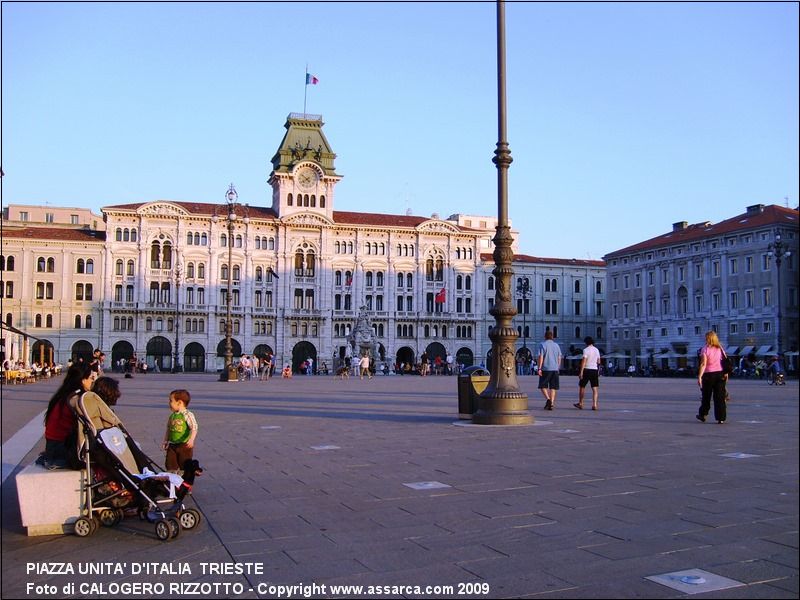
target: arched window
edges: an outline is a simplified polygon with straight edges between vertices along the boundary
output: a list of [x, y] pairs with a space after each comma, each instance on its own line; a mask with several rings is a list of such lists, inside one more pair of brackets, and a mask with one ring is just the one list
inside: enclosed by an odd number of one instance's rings
[[243, 239], [241, 235], [238, 235], [237, 234], [235, 242], [236, 241], [235, 247], [239, 248], [243, 247]]
[[223, 247], [227, 247], [228, 245], [228, 239], [227, 235], [223, 233], [220, 237], [220, 246]]
[[137, 230], [135, 229], [131, 229], [131, 240], [132, 242], [136, 242], [138, 238]]
[[167, 269], [171, 269], [172, 254], [172, 250], [170, 242], [165, 242], [163, 246], [162, 259], [162, 268]]
[[15, 267], [15, 259], [12, 255], [7, 258], [6, 266], [6, 270], [9, 271], [14, 271]]
[[85, 263], [84, 261], [81, 257], [77, 262], [76, 272], [80, 274], [86, 273], [85, 272]]
[[326, 206], [326, 200], [324, 195], [321, 195], [320, 198], [320, 208], [325, 208]]
[[74, 321], [74, 328], [76, 329], [80, 329], [82, 320], [80, 315], [76, 315]]
[[135, 264], [133, 260], [128, 260], [127, 265], [127, 275], [132, 277], [135, 273]]
[[37, 260], [37, 272], [45, 272], [46, 268], [46, 262], [44, 257], [39, 257]]
[[198, 266], [198, 273], [197, 277], [201, 280], [205, 278], [205, 264], [203, 263], [199, 263]]
[[315, 277], [315, 253], [313, 251], [309, 251], [306, 257], [306, 277]]
[[463, 279], [462, 275], [459, 274], [456, 278], [456, 288], [457, 290], [461, 290], [463, 285]]
[[189, 245], [193, 245], [193, 236], [191, 232], [189, 232], [187, 233], [186, 244]]
[[596, 294], [601, 294], [602, 292], [602, 282], [598, 280], [596, 283]]
[[201, 245], [205, 246], [208, 245], [208, 237], [206, 233], [202, 233], [201, 236]]
[[55, 271], [55, 259], [51, 257], [47, 259], [47, 272], [50, 273], [54, 273]]
[[153, 242], [151, 246], [151, 268], [160, 268], [161, 264], [160, 262], [161, 250], [160, 246], [158, 242]]
[[87, 329], [91, 329], [92, 327], [92, 319], [91, 315], [87, 315], [85, 319], [85, 328]]
[[434, 277], [434, 262], [432, 258], [426, 259], [425, 268], [425, 275], [427, 281], [433, 281]]
[[86, 262], [86, 273], [89, 274], [93, 274], [94, 272], [94, 263], [93, 259], [88, 259]]
[[195, 275], [195, 266], [193, 262], [189, 262], [187, 266], [187, 278], [189, 279], [193, 279]]
[[581, 291], [581, 281], [579, 280], [575, 280], [574, 285], [574, 292], [576, 293], [580, 293]]
[[437, 259], [435, 265], [435, 281], [443, 281], [444, 268], [444, 264], [442, 259]]
[[233, 280], [237, 282], [241, 280], [240, 273], [240, 266], [238, 265], [234, 265], [233, 268]]
[[383, 287], [384, 285], [384, 272], [380, 271], [376, 273], [376, 286], [379, 287]]
[[[551, 288], [552, 288], [551, 292], [557, 292], [558, 290], [558, 281], [555, 279], [553, 279]], [[554, 332], [554, 336], [555, 338], [555, 334]]]
[[200, 245], [200, 236], [199, 232], [195, 232], [193, 236], [194, 245]]
[[341, 286], [342, 284], [342, 272], [338, 269], [335, 273], [335, 285], [337, 286]]
[[118, 259], [115, 264], [115, 275], [120, 276], [124, 275], [123, 274], [124, 266], [122, 259]]
[[226, 281], [228, 280], [229, 274], [229, 269], [227, 264], [223, 264], [222, 266], [221, 264], [221, 272], [220, 276], [221, 280]]
[[550, 279], [545, 279], [545, 292], [550, 292], [551, 290], [551, 286]]
[[256, 282], [260, 282], [259, 283], [263, 281], [263, 268], [259, 266], [260, 267], [256, 267], [255, 274], [255, 276]]
[[466, 275], [465, 278], [465, 289], [467, 290], [471, 290], [471, 277], [470, 275]]
[[295, 254], [295, 277], [303, 277], [304, 255], [302, 250], [298, 249]]
[[413, 275], [409, 272], [406, 277], [406, 287], [410, 289], [411, 288], [413, 287]]
[[576, 326], [575, 329], [575, 335], [573, 336], [577, 339], [580, 339], [581, 335], [581, 330], [579, 326]]
[[372, 287], [373, 285], [373, 272], [371, 271], [367, 271], [365, 275], [366, 282], [366, 286], [368, 287]]
[[127, 242], [130, 241], [130, 233], [129, 229], [125, 228], [123, 231], [123, 241]]
[[488, 279], [488, 289], [490, 290], [494, 290], [494, 277], [490, 276]]
[[312, 194], [311, 197], [311, 202], [310, 206], [312, 207], [316, 207], [316, 196]]
[[287, 196], [287, 206], [292, 206], [293, 204], [293, 196], [290, 192]]
[[40, 314], [36, 314], [35, 317], [35, 321], [34, 326], [38, 328], [42, 328], [42, 315]]
[[119, 242], [122, 241], [122, 232], [121, 228], [117, 228], [115, 232], [115, 240]]

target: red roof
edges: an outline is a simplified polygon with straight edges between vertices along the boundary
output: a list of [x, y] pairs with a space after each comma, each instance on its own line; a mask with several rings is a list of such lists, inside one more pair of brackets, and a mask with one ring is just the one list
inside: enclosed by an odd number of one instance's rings
[[[601, 260], [570, 259], [558, 258], [534, 257], [536, 256], [514, 254], [514, 262], [533, 264], [540, 264], [570, 266], [595, 267], [605, 267], [606, 263]], [[494, 262], [492, 253], [482, 253], [480, 256], [484, 262]]]
[[693, 224], [688, 226], [610, 253], [605, 258], [667, 246], [694, 241], [735, 232], [744, 231], [766, 226], [785, 225], [798, 226], [798, 209], [790, 209], [774, 205], [769, 205], [760, 210], [754, 209], [751, 213], [747, 212], [715, 224], [709, 222]]
[[105, 242], [106, 236], [105, 232], [86, 229], [75, 229], [51, 227], [24, 227], [20, 228], [6, 225], [4, 225], [2, 233], [4, 238], [26, 239], [49, 240], [84, 242]]

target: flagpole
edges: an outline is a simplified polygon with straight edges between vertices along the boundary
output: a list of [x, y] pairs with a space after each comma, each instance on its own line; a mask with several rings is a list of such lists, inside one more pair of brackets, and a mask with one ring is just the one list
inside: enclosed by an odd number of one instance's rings
[[305, 76], [304, 93], [304, 109], [303, 113], [305, 119], [306, 116], [306, 101], [307, 97], [308, 81], [308, 64], [306, 64]]

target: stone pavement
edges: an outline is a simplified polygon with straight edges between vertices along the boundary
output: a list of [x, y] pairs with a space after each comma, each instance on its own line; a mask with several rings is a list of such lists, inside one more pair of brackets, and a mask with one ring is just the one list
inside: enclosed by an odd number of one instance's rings
[[[776, 389], [761, 381], [732, 381], [728, 423], [696, 422], [699, 392], [694, 379], [602, 378], [599, 412], [575, 410], [577, 379], [564, 376], [555, 411], [545, 411], [533, 376], [520, 379], [537, 423], [527, 427], [457, 426], [456, 378], [398, 376], [342, 381], [327, 377], [297, 377], [287, 381], [219, 383], [210, 375], [149, 375], [120, 381], [123, 392], [117, 412], [145, 451], [159, 461], [169, 389], [188, 387], [201, 429], [195, 455], [207, 470], [196, 483], [193, 500], [204, 516], [199, 527], [163, 544], [154, 537], [152, 525], [132, 519], [83, 539], [75, 536], [27, 537], [21, 527], [13, 475], [2, 486], [2, 597], [192, 597], [200, 590], [205, 597], [276, 597], [278, 584], [310, 586], [293, 590], [297, 597], [426, 597], [675, 598], [693, 594], [709, 598], [798, 598], [798, 381]], [[4, 452], [12, 436], [43, 411], [57, 381], [3, 388], [2, 437]], [[737, 581], [736, 587], [706, 592], [702, 585], [665, 586], [645, 578], [695, 568]], [[75, 575], [27, 572], [53, 561], [72, 566]], [[231, 569], [236, 561], [259, 573], [203, 573], [204, 563]], [[21, 463], [31, 463], [44, 443], [40, 439]], [[127, 585], [163, 583], [165, 592]], [[339, 585], [365, 586], [361, 592], [334, 588]], [[28, 592], [26, 584], [58, 586]], [[167, 568], [191, 570], [180, 574], [163, 573]], [[103, 573], [79, 574], [91, 565]]]

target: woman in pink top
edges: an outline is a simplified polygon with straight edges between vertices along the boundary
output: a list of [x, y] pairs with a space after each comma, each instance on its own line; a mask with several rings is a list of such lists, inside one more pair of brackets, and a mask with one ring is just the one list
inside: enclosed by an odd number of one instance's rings
[[710, 402], [713, 394], [714, 406], [714, 416], [718, 423], [723, 424], [726, 419], [726, 404], [725, 400], [727, 375], [723, 374], [722, 367], [723, 352], [717, 334], [713, 331], [708, 331], [705, 336], [706, 345], [702, 348], [699, 355], [700, 363], [698, 374], [698, 384], [701, 388], [702, 396], [700, 408], [696, 418], [704, 423], [710, 410]]

